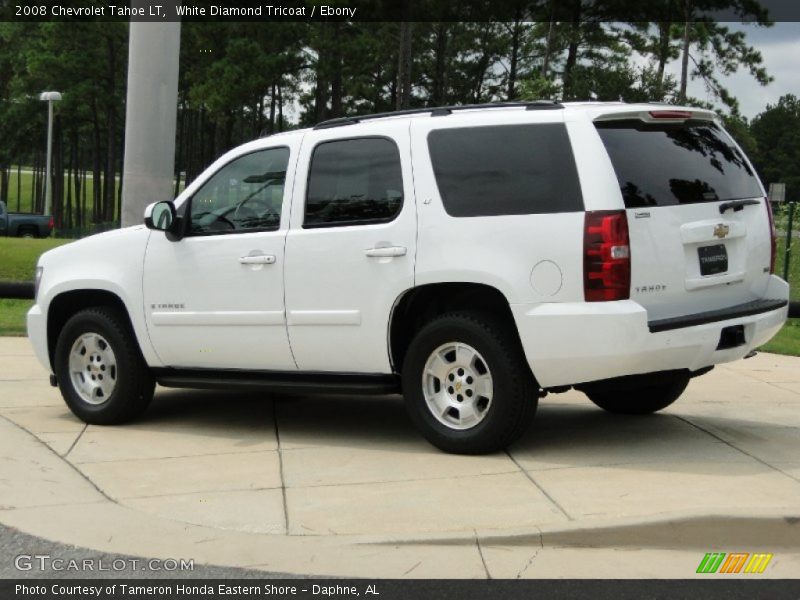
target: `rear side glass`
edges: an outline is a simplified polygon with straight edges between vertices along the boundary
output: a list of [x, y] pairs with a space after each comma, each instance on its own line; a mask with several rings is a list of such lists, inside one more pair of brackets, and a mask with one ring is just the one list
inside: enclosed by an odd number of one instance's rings
[[709, 121], [691, 121], [675, 124], [651, 124], [636, 120], [597, 122], [596, 127], [613, 164], [626, 207], [633, 208], [677, 205], [760, 197], [762, 193], [758, 181], [744, 156], [724, 131]]
[[554, 213], [584, 211], [584, 207], [574, 159], [565, 125], [559, 123], [475, 127], [433, 130], [428, 137], [428, 144], [435, 177], [445, 210], [450, 216], [463, 217]]
[[387, 138], [355, 138], [320, 143], [314, 150], [311, 160], [303, 228], [311, 228], [356, 225], [386, 222], [393, 220], [402, 208], [403, 200], [402, 174], [399, 151], [395, 143]]

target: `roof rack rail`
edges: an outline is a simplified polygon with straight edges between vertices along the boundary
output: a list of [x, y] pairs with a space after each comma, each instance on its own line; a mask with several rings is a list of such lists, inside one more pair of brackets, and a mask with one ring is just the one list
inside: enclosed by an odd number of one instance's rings
[[450, 115], [455, 111], [475, 109], [496, 108], [523, 107], [527, 110], [541, 110], [564, 109], [563, 104], [550, 100], [538, 100], [526, 102], [501, 102], [420, 108], [346, 117], [341, 117], [323, 121], [315, 125], [312, 129], [325, 129], [355, 124], [363, 121], [391, 117], [429, 113], [434, 117]]

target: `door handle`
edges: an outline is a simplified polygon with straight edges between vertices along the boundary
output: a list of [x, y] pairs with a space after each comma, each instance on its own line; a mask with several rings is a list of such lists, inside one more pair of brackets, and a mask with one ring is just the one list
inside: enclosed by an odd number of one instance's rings
[[408, 248], [400, 246], [388, 246], [386, 247], [376, 247], [365, 250], [365, 256], [383, 258], [405, 256]]
[[276, 257], [273, 255], [257, 255], [253, 256], [242, 256], [239, 258], [239, 262], [244, 265], [253, 264], [274, 264], [276, 261]]

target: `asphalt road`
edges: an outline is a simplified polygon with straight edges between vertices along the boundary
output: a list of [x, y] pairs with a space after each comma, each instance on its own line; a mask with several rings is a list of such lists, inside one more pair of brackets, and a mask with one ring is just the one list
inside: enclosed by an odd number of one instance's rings
[[[104, 553], [85, 548], [60, 543], [29, 535], [7, 526], [0, 524], [0, 553], [3, 557], [0, 563], [0, 579], [122, 579], [189, 579], [292, 579], [309, 578], [309, 576], [216, 566], [194, 565], [192, 570], [176, 571], [149, 570], [141, 564], [145, 559], [125, 555]], [[66, 567], [74, 560], [78, 566], [89, 560], [95, 566], [95, 570], [71, 569]], [[19, 562], [24, 565], [31, 564], [31, 570], [18, 570], [15, 565], [21, 555]], [[59, 559], [64, 562], [55, 564], [65, 566], [61, 569], [54, 569], [50, 563]], [[27, 559], [28, 556], [47, 556], [47, 559]], [[47, 566], [43, 571], [39, 567], [43, 562]], [[124, 565], [125, 568], [118, 570], [111, 568]], [[133, 560], [137, 561], [137, 568], [132, 567]], [[108, 570], [97, 570], [99, 565]]]

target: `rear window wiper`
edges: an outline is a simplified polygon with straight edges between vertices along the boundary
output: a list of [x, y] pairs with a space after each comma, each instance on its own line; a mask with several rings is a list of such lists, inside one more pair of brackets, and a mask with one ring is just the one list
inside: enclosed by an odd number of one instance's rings
[[750, 205], [756, 205], [760, 204], [760, 200], [751, 199], [747, 200], [736, 200], [723, 203], [719, 205], [719, 210], [720, 214], [724, 214], [727, 210], [732, 209], [736, 212], [741, 211], [745, 206]]

